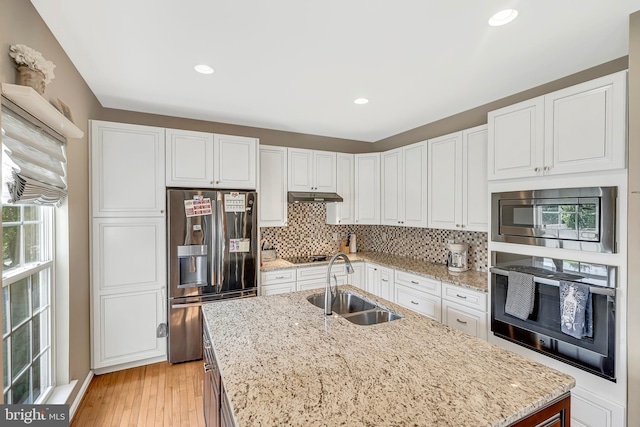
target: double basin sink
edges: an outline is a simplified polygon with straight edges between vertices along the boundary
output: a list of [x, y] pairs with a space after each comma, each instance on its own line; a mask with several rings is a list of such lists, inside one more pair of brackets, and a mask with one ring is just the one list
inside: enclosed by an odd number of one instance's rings
[[[344, 292], [338, 292], [331, 307], [333, 312], [343, 317], [347, 320], [355, 324], [362, 325], [369, 325], [383, 323], [402, 318], [401, 316], [386, 309], [380, 307], [353, 294]], [[319, 308], [324, 309], [324, 294], [316, 294], [307, 298], [309, 302]]]

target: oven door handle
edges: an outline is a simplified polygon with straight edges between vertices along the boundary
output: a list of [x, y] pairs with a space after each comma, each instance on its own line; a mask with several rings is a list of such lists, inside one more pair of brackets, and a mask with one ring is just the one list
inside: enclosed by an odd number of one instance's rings
[[[590, 292], [594, 294], [604, 295], [612, 297], [615, 297], [617, 291], [613, 288], [607, 288], [599, 286], [589, 286]], [[547, 285], [559, 287], [561, 281], [551, 279], [543, 278], [538, 277], [534, 276], [534, 282]], [[490, 270], [491, 273], [497, 274], [505, 276], [509, 276], [509, 271], [494, 267], [491, 267]]]

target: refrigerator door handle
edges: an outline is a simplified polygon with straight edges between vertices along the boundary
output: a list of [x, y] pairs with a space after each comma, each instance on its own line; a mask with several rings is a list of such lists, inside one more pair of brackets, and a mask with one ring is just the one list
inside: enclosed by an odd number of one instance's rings
[[223, 263], [226, 246], [226, 233], [224, 229], [224, 223], [226, 218], [224, 204], [224, 194], [218, 191], [216, 201], [216, 230], [217, 250], [214, 254], [215, 258], [215, 279], [212, 284], [214, 286], [218, 286], [217, 292], [222, 292], [223, 280], [223, 271], [224, 267]]
[[184, 303], [172, 304], [171, 307], [173, 309], [182, 309], [186, 308], [199, 307], [203, 305], [203, 302], [196, 302], [192, 303]]

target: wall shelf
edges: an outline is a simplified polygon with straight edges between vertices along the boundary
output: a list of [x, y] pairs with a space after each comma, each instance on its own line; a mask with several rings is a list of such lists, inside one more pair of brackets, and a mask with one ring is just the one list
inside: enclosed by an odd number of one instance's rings
[[33, 88], [26, 86], [4, 83], [0, 83], [2, 95], [35, 117], [66, 138], [82, 138], [85, 133], [68, 119], [42, 96], [36, 92]]

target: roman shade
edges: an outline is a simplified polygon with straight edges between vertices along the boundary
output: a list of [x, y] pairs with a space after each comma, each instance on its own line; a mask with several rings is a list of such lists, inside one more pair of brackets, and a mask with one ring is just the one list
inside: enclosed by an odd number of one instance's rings
[[2, 176], [3, 186], [2, 190], [3, 202], [11, 204], [61, 205], [67, 196], [65, 144], [67, 140], [16, 106], [12, 106], [3, 100], [1, 113], [2, 135]]

